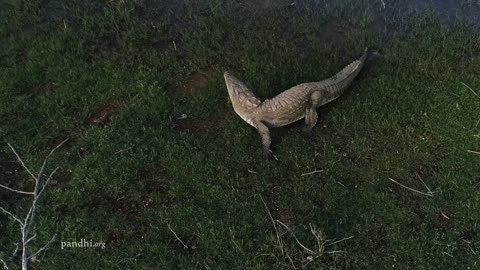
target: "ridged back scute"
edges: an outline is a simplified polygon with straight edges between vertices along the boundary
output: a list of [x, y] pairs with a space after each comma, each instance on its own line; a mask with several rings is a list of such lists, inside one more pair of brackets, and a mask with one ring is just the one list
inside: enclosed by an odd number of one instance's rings
[[363, 56], [359, 59], [354, 61], [348, 65], [340, 71], [334, 76], [329, 79], [324, 81], [325, 86], [327, 90], [328, 96], [323, 100], [322, 105], [336, 99], [344, 93], [347, 88], [357, 76], [359, 74], [363, 67], [368, 55], [368, 49], [365, 49]]
[[363, 55], [360, 59], [354, 61], [339, 72], [334, 76], [334, 80], [339, 88], [346, 88], [355, 78], [360, 72], [363, 67], [364, 64], [368, 54], [368, 49], [365, 49], [365, 51]]

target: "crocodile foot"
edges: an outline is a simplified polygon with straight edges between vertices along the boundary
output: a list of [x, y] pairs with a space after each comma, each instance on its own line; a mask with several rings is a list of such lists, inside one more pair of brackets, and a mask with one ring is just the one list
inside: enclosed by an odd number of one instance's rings
[[304, 136], [309, 137], [311, 137], [313, 133], [312, 130], [313, 129], [308, 126], [304, 126], [302, 127], [302, 131], [304, 135]]
[[262, 155], [263, 159], [268, 160], [273, 158], [274, 159], [277, 161], [279, 160], [277, 157], [270, 148], [266, 149], [263, 149], [262, 151]]
[[268, 148], [263, 148], [262, 153], [262, 158], [265, 160], [269, 160], [272, 156], [273, 155], [272, 151]]

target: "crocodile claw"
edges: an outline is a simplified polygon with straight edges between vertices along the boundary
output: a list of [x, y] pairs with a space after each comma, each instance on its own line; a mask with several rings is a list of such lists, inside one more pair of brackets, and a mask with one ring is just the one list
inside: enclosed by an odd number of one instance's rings
[[277, 157], [270, 148], [264, 148], [262, 151], [262, 155], [263, 159], [268, 160], [272, 158], [278, 161], [279, 159]]
[[312, 128], [308, 127], [309, 126], [304, 126], [303, 128], [302, 126], [302, 131], [305, 136], [310, 137], [311, 137], [312, 133]]

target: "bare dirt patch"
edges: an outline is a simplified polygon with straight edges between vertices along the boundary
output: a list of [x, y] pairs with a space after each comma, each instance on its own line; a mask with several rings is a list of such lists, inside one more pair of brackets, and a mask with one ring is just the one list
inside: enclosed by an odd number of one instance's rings
[[0, 125], [6, 125], [13, 124], [19, 120], [20, 119], [20, 115], [15, 113], [2, 113], [4, 114], [0, 114]]
[[125, 243], [130, 243], [133, 241], [138, 241], [139, 239], [143, 239], [145, 235], [141, 230], [140, 228], [136, 228], [133, 230], [118, 230], [110, 231], [106, 237], [106, 240], [105, 240], [107, 248], [115, 250], [117, 248]]
[[138, 184], [138, 190], [140, 190], [143, 195], [143, 201], [150, 207], [169, 207], [175, 204], [177, 199], [170, 191], [170, 187], [168, 182], [169, 176], [165, 169], [160, 166], [156, 167], [150, 168], [143, 168], [137, 172]]
[[60, 135], [62, 136], [55, 137], [49, 140], [48, 147], [48, 149], [53, 149], [60, 145], [60, 143], [65, 142], [56, 150], [59, 151], [66, 150], [70, 149], [75, 146], [76, 141], [77, 143], [77, 138], [75, 138], [72, 136], [68, 136]]
[[148, 206], [146, 202], [142, 201], [140, 198], [136, 197], [130, 193], [126, 192], [119, 192], [117, 193], [106, 189], [96, 190], [97, 191], [92, 192], [84, 206], [89, 208], [98, 209], [107, 209], [110, 211], [115, 213], [116, 215], [128, 217], [134, 217], [141, 216], [145, 208]]
[[57, 171], [53, 176], [50, 183], [52, 186], [56, 186], [61, 187], [68, 185], [69, 182], [71, 181], [73, 172], [71, 170], [67, 170], [61, 169]]
[[438, 211], [433, 213], [429, 215], [429, 221], [436, 227], [452, 230], [450, 229], [456, 229], [457, 225], [457, 222], [453, 213], [447, 210], [440, 210]]
[[217, 105], [214, 110], [205, 118], [201, 119], [193, 117], [194, 116], [190, 117], [187, 115], [177, 118], [174, 123], [173, 129], [184, 132], [187, 132], [197, 134], [206, 134], [208, 133], [219, 132], [223, 126], [224, 127], [229, 115], [227, 112], [229, 104], [225, 103], [222, 103]]
[[102, 188], [93, 192], [85, 204], [86, 207], [98, 209], [107, 209], [117, 215], [128, 217], [140, 217], [147, 209], [161, 207], [168, 207], [174, 205], [176, 201], [176, 197], [171, 194], [169, 185], [167, 172], [161, 166], [144, 168], [137, 171], [137, 184], [131, 188], [132, 192], [126, 191], [116, 192]]
[[199, 240], [197, 236], [195, 235], [178, 235], [181, 240], [182, 238], [183, 244], [177, 239], [172, 239], [169, 243], [169, 245], [174, 251], [177, 255], [186, 256], [190, 256], [195, 254], [198, 248], [199, 244]]
[[[302, 223], [309, 214], [303, 209], [287, 206], [283, 197], [283, 194], [288, 194], [292, 192], [290, 186], [280, 185], [273, 185], [270, 190], [270, 194], [268, 196], [267, 205], [274, 219], [281, 221], [283, 224], [287, 225], [290, 229], [295, 230], [299, 226], [303, 225]], [[287, 229], [282, 226], [279, 226], [284, 233], [287, 233]]]
[[335, 18], [331, 20], [324, 24], [321, 30], [318, 34], [318, 38], [323, 42], [328, 44], [332, 44], [337, 47], [342, 48], [346, 47], [350, 41], [349, 37], [351, 33], [354, 29], [353, 26], [348, 21]]
[[34, 86], [31, 91], [32, 91], [32, 94], [37, 96], [44, 95], [45, 95], [53, 91], [57, 88], [58, 88], [59, 84], [54, 82], [48, 82], [46, 83]]
[[179, 49], [180, 47], [180, 42], [177, 40], [169, 40], [162, 39], [158, 40], [153, 40], [149, 45], [150, 48], [154, 48], [153, 49], [162, 53], [169, 51], [175, 51]]
[[194, 71], [191, 75], [190, 73], [190, 78], [186, 83], [181, 85], [178, 87], [176, 92], [178, 96], [184, 97], [192, 95], [195, 91], [205, 87], [208, 85], [208, 82], [211, 77], [213, 72], [213, 67], [209, 67], [204, 69]]
[[460, 238], [466, 242], [468, 243], [477, 242], [480, 237], [480, 231], [475, 227], [473, 228], [467, 229], [463, 231], [460, 235]]
[[425, 164], [419, 163], [421, 164], [417, 164], [413, 169], [411, 173], [413, 175], [420, 180], [422, 180], [422, 181], [431, 177], [435, 175], [439, 172], [440, 168], [439, 167], [435, 165], [431, 165]]
[[413, 219], [412, 224], [417, 227], [424, 229], [428, 229], [429, 227], [438, 228], [436, 229], [454, 230], [458, 229], [458, 223], [454, 215], [450, 211], [446, 210], [440, 210], [433, 212], [428, 212], [419, 207], [415, 207], [413, 211], [415, 215]]
[[207, 118], [203, 119], [194, 119], [192, 118], [178, 119], [175, 124], [175, 129], [181, 131], [193, 133], [203, 134], [218, 131], [223, 125], [226, 119], [224, 115], [217, 112], [212, 112]]
[[118, 102], [112, 102], [108, 103], [104, 103], [100, 105], [98, 105], [95, 109], [85, 121], [87, 125], [88, 124], [100, 126], [104, 126], [110, 123], [112, 116], [120, 110], [121, 106], [122, 105]]
[[33, 181], [29, 181], [28, 176], [24, 172], [25, 170], [17, 160], [16, 156], [12, 153], [6, 152], [0, 152], [0, 183], [11, 188], [21, 190], [33, 190]]

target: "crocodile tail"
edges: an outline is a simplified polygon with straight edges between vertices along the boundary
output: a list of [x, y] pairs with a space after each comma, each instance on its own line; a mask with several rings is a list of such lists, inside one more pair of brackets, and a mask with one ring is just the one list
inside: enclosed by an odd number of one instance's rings
[[366, 48], [364, 53], [360, 59], [354, 61], [339, 72], [334, 76], [336, 82], [339, 88], [346, 88], [353, 80], [359, 73], [363, 67], [368, 55], [368, 48]]
[[326, 79], [327, 85], [328, 98], [324, 100], [323, 104], [327, 103], [337, 98], [342, 95], [350, 84], [355, 79], [362, 69], [369, 54], [368, 48], [366, 48], [364, 53], [360, 59], [354, 61], [350, 64], [344, 68], [334, 76], [327, 80]]

